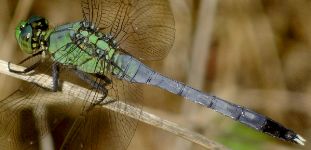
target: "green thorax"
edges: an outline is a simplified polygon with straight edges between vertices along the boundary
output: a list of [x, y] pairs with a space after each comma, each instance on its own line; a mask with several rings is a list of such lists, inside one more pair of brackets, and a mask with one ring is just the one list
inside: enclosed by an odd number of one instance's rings
[[52, 55], [52, 59], [64, 65], [68, 65], [85, 72], [90, 73], [103, 73], [107, 71], [116, 73], [116, 75], [119, 71], [114, 64], [118, 64], [118, 60], [119, 52], [114, 47], [111, 43], [106, 36], [99, 32], [94, 31], [84, 27], [81, 22], [78, 22], [59, 26], [53, 29], [49, 35], [49, 39], [48, 52]]

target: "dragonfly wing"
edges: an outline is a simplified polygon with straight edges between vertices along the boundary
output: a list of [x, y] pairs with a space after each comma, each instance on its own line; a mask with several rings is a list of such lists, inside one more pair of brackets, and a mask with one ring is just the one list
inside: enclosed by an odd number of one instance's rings
[[[0, 101], [0, 128], [1, 132], [0, 137], [1, 144], [9, 149], [38, 149], [40, 140], [54, 129], [59, 123], [63, 119], [63, 115], [53, 115], [54, 119], [48, 116], [48, 107], [52, 105], [67, 105], [59, 112], [53, 112], [53, 113], [57, 114], [61, 114], [60, 112], [65, 112], [69, 110], [68, 104], [67, 106], [68, 101], [63, 101], [68, 97], [64, 96], [60, 96], [58, 92], [52, 92], [42, 88], [37, 85], [29, 83], [24, 83], [14, 94], [5, 99]], [[52, 87], [52, 82], [48, 81], [45, 75], [38, 75], [35, 82], [40, 82]], [[38, 67], [44, 70], [40, 73], [47, 73], [51, 74], [51, 69], [50, 65], [43, 64]]]
[[[134, 84], [112, 77], [111, 77], [113, 82], [109, 95], [111, 97], [118, 100], [124, 104], [119, 103], [116, 103], [116, 107], [121, 110], [125, 112], [131, 108], [129, 108], [123, 105], [123, 104], [129, 105], [127, 106], [133, 107], [137, 110], [136, 114], [140, 116], [142, 111], [142, 107], [143, 97], [142, 89], [139, 84]], [[138, 122], [138, 120], [128, 117], [119, 113], [113, 113], [111, 116], [111, 120], [115, 122], [114, 130], [116, 130], [117, 131], [114, 137], [118, 137], [113, 140], [120, 140], [124, 141], [120, 145], [122, 149], [126, 149], [130, 143], [130, 142], [134, 135], [137, 128]]]
[[112, 36], [118, 46], [132, 55], [138, 58], [146, 60], [158, 60], [163, 58], [167, 55], [173, 44], [175, 36], [174, 18], [167, 0], [81, 0], [82, 12], [85, 20], [94, 23], [100, 30], [104, 34]]
[[[78, 107], [83, 110], [77, 112], [82, 112], [82, 114], [76, 114], [75, 120], [67, 121], [71, 123], [71, 128], [64, 133], [64, 136], [69, 139], [64, 141], [67, 143], [62, 143], [62, 149], [79, 149], [83, 148], [88, 149], [109, 149], [113, 150], [118, 149], [127, 149], [128, 146], [135, 133], [138, 123], [138, 121], [122, 114], [103, 108], [100, 105], [96, 106], [89, 111], [87, 107], [91, 106], [89, 102], [95, 102], [102, 98], [101, 95], [98, 95], [99, 89], [91, 89], [84, 99], [85, 103], [89, 103], [83, 107]], [[126, 106], [135, 107], [138, 111], [137, 115], [141, 115], [140, 114], [142, 106], [141, 103], [143, 97], [139, 86], [125, 81], [122, 81], [111, 76], [107, 77], [112, 80], [112, 83], [106, 87], [108, 91], [108, 97], [101, 103], [112, 104], [118, 109], [123, 111], [127, 111], [128, 107]], [[98, 83], [104, 83], [98, 78], [94, 80]], [[114, 101], [107, 101], [107, 99], [111, 99]], [[122, 105], [120, 102], [127, 105]]]
[[[49, 133], [53, 133], [53, 131], [62, 121], [67, 116], [69, 111], [76, 102], [71, 97], [63, 95], [59, 92], [53, 92], [43, 88], [34, 83], [40, 83], [43, 84], [51, 90], [53, 86], [53, 82], [48, 78], [52, 73], [52, 61], [47, 61], [42, 63], [36, 68], [35, 75], [37, 77], [29, 77], [28, 81], [33, 81], [33, 83], [24, 83], [17, 92], [7, 98], [0, 101], [0, 128], [1, 132], [0, 137], [0, 144], [9, 149], [37, 149], [40, 145], [39, 141]], [[60, 56], [56, 59], [66, 59], [66, 56], [73, 52], [76, 47], [74, 44], [67, 44], [58, 50], [68, 50], [63, 56]], [[34, 57], [21, 64], [25, 66], [29, 66], [41, 60], [41, 55]], [[68, 78], [71, 78], [71, 74], [63, 73], [61, 75]], [[57, 105], [58, 109], [50, 109]]]

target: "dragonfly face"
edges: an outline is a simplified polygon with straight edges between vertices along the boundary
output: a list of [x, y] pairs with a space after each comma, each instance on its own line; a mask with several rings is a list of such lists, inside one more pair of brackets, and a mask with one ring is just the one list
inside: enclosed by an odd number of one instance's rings
[[36, 16], [34, 16], [25, 21], [21, 21], [19, 25], [16, 28], [16, 30], [15, 34], [18, 44], [23, 52], [27, 53], [28, 54], [32, 54], [44, 47], [45, 43], [44, 36], [45, 35], [47, 30], [48, 30], [48, 21], [44, 18]]

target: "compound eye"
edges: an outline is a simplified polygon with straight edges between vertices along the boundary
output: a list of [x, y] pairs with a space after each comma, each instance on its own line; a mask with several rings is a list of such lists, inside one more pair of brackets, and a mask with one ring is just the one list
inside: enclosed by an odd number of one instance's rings
[[30, 26], [27, 26], [22, 29], [24, 30], [21, 30], [21, 38], [24, 40], [29, 41], [27, 40], [31, 39], [32, 35], [32, 30]]
[[30, 38], [31, 40], [31, 33], [26, 33], [20, 37], [25, 41], [29, 41]]
[[26, 40], [29, 40], [31, 36], [30, 32], [29, 34], [28, 32], [25, 37]]
[[21, 25], [20, 28], [20, 30], [23, 30], [25, 27], [25, 25]]

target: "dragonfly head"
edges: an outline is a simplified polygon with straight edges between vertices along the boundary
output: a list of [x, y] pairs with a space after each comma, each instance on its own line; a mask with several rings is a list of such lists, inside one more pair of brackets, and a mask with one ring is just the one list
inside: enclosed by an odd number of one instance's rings
[[36, 16], [33, 16], [26, 21], [21, 21], [17, 27], [16, 26], [16, 30], [15, 34], [18, 44], [23, 52], [27, 53], [28, 54], [32, 54], [39, 50], [43, 47], [41, 46], [46, 43], [44, 43], [44, 34], [45, 36], [47, 29], [48, 31], [48, 22], [45, 18]]

